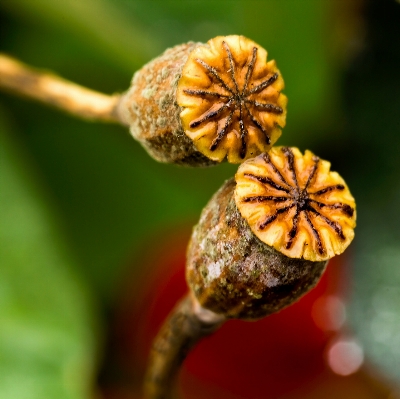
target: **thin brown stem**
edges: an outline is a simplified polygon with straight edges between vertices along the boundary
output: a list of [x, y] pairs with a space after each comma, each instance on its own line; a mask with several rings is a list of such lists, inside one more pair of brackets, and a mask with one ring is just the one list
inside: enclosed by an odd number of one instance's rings
[[201, 307], [191, 296], [187, 295], [172, 311], [164, 323], [154, 341], [152, 349], [150, 354], [148, 367], [145, 379], [144, 390], [146, 399], [169, 399], [173, 397], [173, 390], [180, 366], [193, 346], [203, 337], [213, 332], [218, 329], [225, 319], [223, 317]]
[[107, 95], [86, 88], [66, 80], [51, 73], [36, 70], [4, 54], [0, 54], [0, 89], [8, 91], [14, 94], [22, 95], [39, 101], [46, 104], [60, 109], [80, 118], [109, 122], [123, 123], [118, 115], [117, 109], [120, 99], [120, 95]]

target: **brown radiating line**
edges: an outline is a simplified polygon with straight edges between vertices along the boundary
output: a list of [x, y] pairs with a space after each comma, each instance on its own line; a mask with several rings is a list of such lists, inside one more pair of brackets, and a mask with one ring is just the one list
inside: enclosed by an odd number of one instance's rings
[[278, 73], [275, 73], [274, 75], [259, 85], [250, 90], [246, 93], [248, 95], [256, 93], [263, 90], [264, 89], [272, 84], [276, 81], [278, 77]]
[[224, 48], [227, 53], [230, 65], [230, 72], [232, 80], [234, 83], [236, 90], [237, 93], [239, 93], [239, 90], [237, 82], [235, 76], [235, 70], [233, 58], [232, 54], [229, 47], [225, 41], [223, 41], [222, 44]]
[[257, 51], [258, 51], [257, 47], [253, 47], [253, 53], [252, 58], [248, 67], [247, 73], [246, 74], [244, 86], [242, 92], [244, 94], [246, 92], [247, 86], [253, 71], [257, 55]]
[[313, 158], [314, 164], [307, 181], [305, 186], [304, 189], [305, 190], [307, 190], [308, 187], [315, 175], [318, 168], [319, 162], [320, 161], [319, 157], [315, 156]]
[[273, 222], [280, 214], [287, 212], [287, 211], [295, 206], [294, 204], [293, 204], [286, 207], [282, 208], [276, 210], [274, 214], [268, 217], [264, 222], [259, 225], [259, 229], [262, 230], [269, 224]]
[[205, 90], [199, 90], [186, 89], [182, 90], [187, 94], [192, 95], [197, 95], [201, 96], [201, 95], [218, 97], [219, 98], [230, 98], [229, 96], [214, 92], [210, 92]]
[[307, 209], [307, 210], [312, 212], [323, 219], [337, 234], [340, 238], [344, 240], [345, 238], [341, 227], [339, 223], [332, 221], [328, 218], [322, 214], [320, 213], [315, 209], [310, 206]]
[[234, 111], [233, 109], [227, 118], [224, 128], [219, 132], [218, 132], [216, 137], [213, 141], [210, 147], [210, 150], [213, 151], [216, 149], [220, 142], [223, 138], [225, 136], [226, 132], [230, 125], [232, 121], [232, 118]]
[[345, 189], [345, 186], [340, 184], [336, 185], [330, 186], [313, 193], [308, 193], [310, 194], [317, 195], [321, 195], [331, 191], [337, 190], [341, 191]]
[[259, 128], [264, 134], [266, 139], [267, 145], [270, 145], [271, 141], [267, 131], [265, 129], [261, 124], [254, 116], [250, 111], [246, 105], [244, 105], [246, 110], [249, 115], [251, 120], [257, 128]]
[[245, 102], [249, 103], [256, 107], [261, 108], [267, 112], [269, 112], [279, 114], [283, 113], [283, 109], [281, 107], [268, 103], [261, 103], [254, 100], [245, 99]]
[[230, 100], [229, 102], [221, 106], [221, 107], [214, 111], [210, 112], [200, 119], [193, 121], [189, 124], [190, 128], [194, 128], [198, 126], [202, 123], [213, 118], [213, 117], [217, 116], [223, 112], [223, 111], [231, 106], [232, 102]]
[[305, 218], [312, 230], [316, 240], [317, 240], [318, 250], [321, 255], [324, 254], [325, 250], [324, 249], [318, 232], [311, 221], [307, 213], [307, 211], [304, 211]]
[[256, 196], [252, 197], [247, 197], [242, 199], [243, 202], [260, 202], [269, 201], [280, 202], [284, 202], [292, 199], [289, 197], [284, 197], [266, 196]]
[[299, 188], [294, 162], [294, 155], [292, 150], [288, 147], [283, 147], [282, 150], [286, 157], [287, 158], [289, 170], [291, 171], [293, 179], [297, 188]]
[[214, 68], [210, 66], [202, 60], [200, 59], [196, 59], [197, 62], [201, 65], [214, 77], [219, 81], [224, 88], [230, 92], [230, 93], [235, 94], [233, 91], [218, 74], [218, 73]]
[[258, 181], [263, 184], [267, 184], [276, 189], [280, 191], [283, 191], [289, 194], [290, 192], [290, 190], [277, 184], [273, 180], [268, 177], [257, 176], [252, 174], [246, 173], [245, 172], [244, 176], [249, 178], [254, 179]]
[[288, 234], [289, 235], [289, 239], [287, 243], [286, 244], [286, 249], [288, 249], [292, 246], [293, 242], [294, 239], [297, 234], [298, 223], [299, 211], [297, 207], [296, 208], [296, 212], [293, 218], [293, 224], [292, 228]]
[[265, 162], [271, 166], [275, 174], [278, 176], [282, 183], [286, 184], [287, 186], [291, 187], [291, 186], [286, 180], [280, 172], [272, 161], [270, 157], [267, 153], [265, 153], [262, 155]]
[[240, 114], [239, 123], [241, 134], [241, 141], [240, 158], [244, 159], [246, 152], [246, 139], [247, 133], [248, 133], [243, 121], [242, 116], [242, 107], [240, 107]]
[[325, 207], [331, 209], [339, 209], [341, 210], [350, 217], [352, 217], [354, 213], [354, 207], [353, 209], [350, 205], [341, 203], [327, 204], [322, 203], [312, 199], [309, 199], [310, 202], [315, 203], [318, 207], [322, 208]]

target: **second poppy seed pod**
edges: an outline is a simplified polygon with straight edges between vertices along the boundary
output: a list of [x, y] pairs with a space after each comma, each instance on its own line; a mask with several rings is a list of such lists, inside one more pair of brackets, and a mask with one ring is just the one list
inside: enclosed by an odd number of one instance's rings
[[144, 146], [151, 156], [158, 161], [193, 166], [205, 166], [226, 160], [233, 163], [240, 163], [263, 152], [268, 151], [281, 134], [281, 129], [285, 124], [287, 99], [281, 92], [284, 86], [283, 80], [274, 61], [267, 62], [267, 53], [261, 46], [242, 36], [228, 36], [211, 39], [207, 44], [191, 43], [179, 45], [169, 50], [146, 65], [134, 75], [130, 89], [123, 96], [119, 108], [119, 113], [123, 121], [129, 125], [132, 135]]
[[199, 223], [194, 229], [187, 253], [187, 280], [193, 294], [201, 306], [229, 318], [257, 319], [278, 311], [296, 301], [316, 284], [325, 268], [329, 258], [344, 251], [354, 237], [355, 217], [355, 207], [354, 200], [343, 180], [337, 173], [330, 171], [330, 163], [321, 160], [308, 150], [303, 156], [297, 148], [277, 147], [268, 154], [263, 154], [242, 164], [234, 180], [228, 180], [213, 197], [203, 211]]

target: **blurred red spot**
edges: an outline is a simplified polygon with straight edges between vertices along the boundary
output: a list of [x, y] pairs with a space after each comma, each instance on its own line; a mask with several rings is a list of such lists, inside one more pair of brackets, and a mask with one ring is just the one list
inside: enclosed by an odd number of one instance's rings
[[[324, 348], [333, 333], [320, 326], [331, 323], [329, 311], [324, 322], [323, 312], [318, 315], [318, 323], [315, 322], [315, 308], [313, 317], [313, 308], [318, 301], [329, 296], [340, 296], [340, 284], [343, 280], [343, 257], [338, 257], [332, 260], [318, 285], [298, 302], [278, 313], [256, 322], [247, 322], [235, 320], [229, 321], [217, 332], [201, 341], [189, 355], [184, 363], [181, 378], [181, 386], [186, 398], [227, 397], [229, 391], [234, 398], [277, 398], [311, 380], [324, 370]], [[175, 304], [187, 291], [184, 274], [186, 237], [165, 244], [165, 248], [143, 260], [144, 264], [151, 266], [141, 280], [136, 280], [134, 286], [127, 284], [124, 298], [117, 322], [119, 342], [126, 366], [136, 368], [131, 373], [142, 374], [153, 338], [163, 321]], [[220, 390], [227, 393], [222, 397]]]

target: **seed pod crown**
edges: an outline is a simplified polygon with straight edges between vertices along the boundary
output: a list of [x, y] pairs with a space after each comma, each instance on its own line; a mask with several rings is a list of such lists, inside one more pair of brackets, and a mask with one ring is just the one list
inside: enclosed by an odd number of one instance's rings
[[227, 160], [233, 163], [240, 163], [269, 149], [279, 137], [285, 124], [287, 97], [280, 92], [284, 87], [284, 82], [274, 60], [266, 62], [267, 52], [256, 43], [242, 36], [228, 36], [211, 39], [207, 44], [191, 43], [180, 45], [168, 50], [164, 54], [150, 62], [135, 74], [129, 91], [124, 95], [119, 108], [119, 112], [123, 119], [130, 127], [131, 133], [147, 150], [156, 160], [192, 166], [204, 166]]
[[190, 55], [183, 69], [182, 76], [178, 86], [177, 101], [183, 109], [181, 116], [185, 132], [194, 142], [198, 150], [211, 159], [221, 161], [226, 157], [230, 163], [239, 163], [262, 152], [269, 150], [274, 142], [278, 139], [285, 124], [287, 98], [281, 92], [284, 86], [283, 80], [274, 61], [266, 62], [267, 54], [265, 50], [252, 41], [242, 36], [228, 36], [226, 37], [217, 37], [209, 41], [207, 45], [197, 47]]
[[271, 150], [269, 154], [263, 154], [242, 164], [236, 175], [237, 186], [235, 193], [236, 203], [242, 215], [247, 221], [254, 234], [262, 241], [288, 256], [316, 261], [326, 260], [343, 252], [353, 239], [355, 223], [355, 202], [344, 180], [335, 172], [330, 171], [330, 163], [319, 158], [307, 150], [303, 156], [297, 148], [277, 147]]
[[205, 207], [198, 224], [194, 229], [187, 253], [187, 280], [194, 296], [203, 307], [232, 318], [257, 319], [277, 311], [297, 300], [317, 283], [330, 257], [342, 252], [348, 246], [354, 235], [355, 219], [355, 202], [342, 178], [336, 173], [330, 171], [330, 164], [308, 151], [303, 156], [297, 148], [277, 147], [268, 154], [263, 154], [242, 164], [234, 180], [227, 181]]

